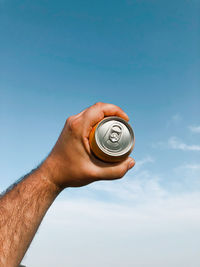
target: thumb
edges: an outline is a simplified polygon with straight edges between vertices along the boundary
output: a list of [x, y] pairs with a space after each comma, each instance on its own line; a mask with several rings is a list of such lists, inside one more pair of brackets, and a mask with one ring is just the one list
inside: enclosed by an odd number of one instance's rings
[[126, 173], [129, 170], [135, 165], [135, 162], [133, 158], [129, 157], [127, 159], [122, 162], [113, 164], [111, 166], [111, 164], [107, 167], [101, 168], [100, 173], [100, 174], [99, 178], [102, 179], [109, 180], [122, 178]]

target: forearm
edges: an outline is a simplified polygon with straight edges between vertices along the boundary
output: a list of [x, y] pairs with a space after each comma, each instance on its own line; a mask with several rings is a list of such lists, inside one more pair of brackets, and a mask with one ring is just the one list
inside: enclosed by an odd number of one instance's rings
[[19, 265], [40, 224], [42, 219], [50, 206], [60, 191], [48, 178], [48, 171], [43, 165], [28, 175], [19, 183], [13, 187], [13, 188], [0, 198], [0, 266], [13, 267]]

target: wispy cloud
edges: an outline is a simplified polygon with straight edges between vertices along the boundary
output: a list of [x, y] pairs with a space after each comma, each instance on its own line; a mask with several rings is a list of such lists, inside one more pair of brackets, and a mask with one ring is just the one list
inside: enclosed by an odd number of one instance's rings
[[194, 133], [200, 133], [200, 126], [189, 126], [190, 131]]
[[[161, 196], [165, 197], [167, 193], [160, 185], [160, 179], [158, 175], [152, 173], [148, 168], [148, 163], [152, 164], [156, 161], [152, 157], [148, 156], [143, 159], [138, 161], [135, 167], [128, 173], [124, 179], [110, 182], [104, 181], [92, 184], [88, 187], [94, 192], [96, 192], [96, 195], [101, 194], [99, 195], [109, 196], [110, 201], [118, 202], [122, 201], [128, 205], [130, 204], [132, 205], [140, 202], [141, 203], [148, 200], [153, 199], [160, 198]], [[105, 199], [107, 200], [107, 196]]]
[[106, 201], [108, 201], [107, 197], [109, 197], [110, 201], [118, 203], [122, 201], [128, 205], [134, 205], [139, 203], [143, 203], [149, 200], [154, 200], [155, 202], [157, 198], [164, 197], [168, 194], [160, 185], [158, 176], [151, 174], [151, 172], [147, 170], [143, 170], [135, 175], [128, 175], [125, 179], [118, 181], [114, 181], [109, 183], [107, 182], [102, 182], [91, 185], [91, 189], [98, 195], [99, 194], [104, 196]]
[[178, 150], [187, 151], [200, 151], [200, 145], [189, 145], [183, 142], [176, 137], [172, 137], [168, 140], [168, 144], [169, 148]]
[[200, 163], [198, 164], [199, 163], [195, 163], [193, 164], [186, 164], [185, 167], [186, 169], [193, 170], [200, 170]]
[[[161, 262], [163, 267], [168, 267], [169, 262], [173, 262], [172, 267], [183, 266], [188, 257], [191, 258], [190, 263], [196, 267], [200, 264], [198, 253], [195, 247], [198, 243], [200, 216], [200, 201], [199, 192], [194, 192], [175, 195], [169, 194], [163, 194], [164, 190], [159, 183], [158, 179], [152, 177], [150, 181], [139, 179], [136, 183], [132, 183], [129, 188], [121, 184], [121, 193], [119, 184], [118, 190], [111, 190], [114, 185], [112, 183], [108, 194], [114, 194], [118, 197], [122, 194], [126, 193], [126, 198], [130, 203], [121, 201], [105, 202], [101, 200], [87, 198], [67, 199], [60, 199], [55, 202], [48, 213], [40, 229], [40, 233], [34, 241], [27, 255], [24, 260], [24, 264], [28, 266], [64, 266], [68, 265], [74, 267], [86, 266], [90, 267], [94, 266], [94, 260], [97, 267], [108, 266], [108, 259], [110, 267], [119, 266], [124, 266], [124, 262], [129, 266], [144, 264], [144, 266], [159, 267]], [[148, 253], [150, 247], [156, 253], [156, 262], [152, 257], [151, 253]], [[176, 249], [174, 254], [174, 244], [176, 244]], [[134, 199], [131, 195], [136, 195]], [[106, 189], [106, 183], [104, 189]]]
[[185, 143], [178, 138], [174, 136], [171, 136], [166, 142], [162, 141], [157, 142], [152, 144], [152, 148], [170, 149], [186, 151], [200, 151], [200, 145], [193, 144], [189, 145]]
[[135, 167], [134, 168], [134, 172], [139, 171], [142, 167], [148, 163], [152, 163], [155, 162], [154, 158], [150, 156], [146, 156], [144, 159], [140, 160], [137, 161]]
[[[24, 260], [24, 264], [28, 266], [66, 266], [77, 267], [86, 266], [90, 267], [94, 266], [94, 260], [96, 267], [107, 266], [126, 266], [142, 266], [159, 267], [161, 263], [163, 267], [168, 267], [170, 262], [172, 267], [183, 266], [185, 261], [190, 258], [190, 264], [195, 267], [200, 265], [199, 252], [196, 248], [199, 241], [198, 237], [200, 233], [199, 227], [200, 221], [200, 202], [199, 191], [170, 192], [163, 184], [159, 176], [149, 170], [149, 164], [154, 164], [154, 161], [150, 156], [138, 161], [138, 170], [132, 169], [124, 179], [113, 181], [102, 181], [80, 189], [74, 189], [64, 192], [65, 198], [60, 197], [53, 205], [45, 218], [39, 231], [40, 233], [34, 241]], [[189, 170], [194, 169], [199, 171], [200, 164], [191, 162], [182, 166], [177, 170], [180, 174], [185, 173], [185, 169]], [[152, 257], [151, 249], [156, 252], [156, 262]], [[195, 183], [190, 174], [190, 183]], [[182, 178], [180, 184], [185, 183]], [[71, 195], [76, 192], [76, 197]], [[176, 249], [174, 254], [174, 244]]]

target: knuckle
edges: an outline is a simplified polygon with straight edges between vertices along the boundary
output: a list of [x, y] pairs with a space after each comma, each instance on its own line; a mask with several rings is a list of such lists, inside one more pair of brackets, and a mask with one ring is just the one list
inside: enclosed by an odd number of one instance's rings
[[77, 119], [73, 119], [71, 122], [70, 126], [72, 130], [73, 131], [77, 131], [75, 130], [79, 129], [79, 120]]
[[71, 131], [76, 131], [79, 127], [79, 119], [74, 116], [70, 116], [67, 120], [66, 123], [68, 127]]
[[72, 116], [71, 116], [67, 118], [65, 123], [65, 127], [66, 126], [70, 128], [71, 120], [72, 120]]
[[94, 104], [96, 105], [94, 106], [98, 107], [102, 107], [104, 103], [100, 102], [98, 102]]
[[66, 123], [68, 123], [72, 120], [72, 116], [71, 116], [66, 119]]

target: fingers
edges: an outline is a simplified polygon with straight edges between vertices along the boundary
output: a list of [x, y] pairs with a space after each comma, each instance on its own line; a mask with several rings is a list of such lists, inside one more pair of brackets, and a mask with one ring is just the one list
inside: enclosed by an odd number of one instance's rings
[[84, 136], [88, 136], [93, 126], [94, 126], [105, 117], [108, 116], [117, 116], [122, 118], [128, 121], [129, 119], [128, 115], [119, 107], [115, 105], [111, 104], [98, 102], [99, 103], [97, 103], [75, 115], [70, 117], [70, 121], [68, 118], [68, 121], [72, 122], [72, 125], [76, 125], [80, 127], [75, 127], [77, 132], [81, 133], [81, 131]]
[[115, 105], [106, 103], [101, 103], [99, 102], [85, 110], [84, 114], [83, 112], [84, 122], [84, 126], [87, 128], [91, 129], [91, 127], [92, 127], [105, 117], [108, 116], [118, 116], [126, 120], [127, 121], [129, 120], [128, 115], [119, 107]]
[[135, 165], [135, 162], [133, 158], [129, 157], [124, 161], [120, 163], [110, 165], [107, 167], [101, 168], [99, 171], [99, 178], [102, 179], [109, 180], [122, 178], [126, 173], [129, 170]]

